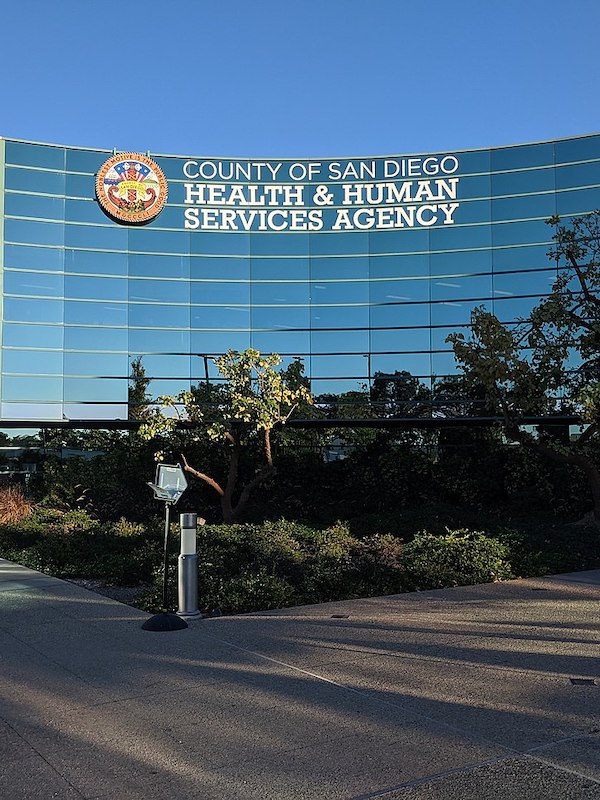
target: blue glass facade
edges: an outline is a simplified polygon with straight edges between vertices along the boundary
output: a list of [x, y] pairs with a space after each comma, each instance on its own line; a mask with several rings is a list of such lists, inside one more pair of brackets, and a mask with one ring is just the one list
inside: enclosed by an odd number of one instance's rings
[[557, 271], [546, 255], [554, 230], [544, 221], [556, 213], [564, 219], [600, 208], [600, 135], [566, 140], [475, 151], [376, 158], [258, 161], [151, 155], [168, 180], [168, 202], [162, 213], [146, 226], [126, 226], [105, 216], [95, 197], [95, 175], [113, 152], [0, 140], [0, 273], [2, 277], [1, 415], [4, 420], [126, 418], [128, 377], [132, 358], [142, 357], [153, 395], [172, 394], [216, 373], [210, 357], [228, 350], [250, 348], [303, 359], [314, 393], [339, 393], [367, 386], [375, 374], [407, 370], [429, 388], [435, 379], [457, 372], [446, 336], [467, 326], [473, 306], [484, 305], [506, 323], [524, 315], [550, 288]]

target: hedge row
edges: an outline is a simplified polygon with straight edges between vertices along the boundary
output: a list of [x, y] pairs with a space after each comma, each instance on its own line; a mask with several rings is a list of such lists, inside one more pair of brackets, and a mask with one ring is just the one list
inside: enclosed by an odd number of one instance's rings
[[[481, 532], [464, 530], [448, 531], [442, 535], [419, 533], [406, 544], [390, 533], [354, 536], [344, 522], [322, 530], [284, 520], [260, 524], [206, 526], [200, 529], [198, 540], [199, 570], [199, 594], [204, 610], [218, 609], [223, 613], [236, 613], [333, 600], [391, 594], [412, 590], [486, 582], [513, 577], [510, 546]], [[161, 520], [145, 525], [121, 521], [101, 524], [80, 510], [64, 513], [38, 509], [31, 517], [18, 523], [0, 526], [0, 555], [29, 567], [64, 578], [97, 578], [113, 584], [152, 584], [141, 603], [147, 610], [160, 606]], [[177, 553], [171, 553], [171, 567], [175, 568]]]

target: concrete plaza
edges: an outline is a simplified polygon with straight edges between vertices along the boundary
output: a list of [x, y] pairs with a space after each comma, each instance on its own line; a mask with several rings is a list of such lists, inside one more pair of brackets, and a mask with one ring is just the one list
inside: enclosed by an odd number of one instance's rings
[[81, 588], [0, 560], [0, 797], [9, 800], [40, 798], [103, 800], [266, 800], [355, 800], [380, 797], [389, 800], [597, 800], [600, 796], [600, 571], [302, 607], [267, 613], [191, 621], [187, 630], [164, 633], [143, 632], [144, 613]]

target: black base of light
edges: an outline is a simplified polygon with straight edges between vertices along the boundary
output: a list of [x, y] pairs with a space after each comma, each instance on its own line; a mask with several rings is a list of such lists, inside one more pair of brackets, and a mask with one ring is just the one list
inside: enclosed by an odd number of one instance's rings
[[143, 630], [152, 631], [173, 631], [188, 628], [187, 622], [177, 615], [163, 612], [155, 615], [149, 619], [141, 626]]

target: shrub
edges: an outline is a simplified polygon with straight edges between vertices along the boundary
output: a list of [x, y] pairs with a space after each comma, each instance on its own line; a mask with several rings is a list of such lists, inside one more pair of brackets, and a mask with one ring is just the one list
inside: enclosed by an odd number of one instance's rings
[[389, 534], [377, 534], [355, 542], [351, 548], [351, 567], [356, 586], [355, 590], [362, 596], [368, 596], [399, 593], [406, 589], [406, 573], [404, 561], [403, 545], [401, 541]]
[[509, 547], [497, 539], [492, 538], [481, 532], [460, 529], [452, 531], [448, 529], [445, 535], [438, 536], [425, 532], [418, 534], [405, 547], [405, 561], [408, 577], [414, 588], [421, 589], [431, 589], [490, 582], [513, 577], [509, 556], [510, 552]]
[[33, 508], [31, 504], [25, 497], [22, 488], [16, 485], [0, 486], [0, 524], [15, 523], [25, 519], [31, 515]]

